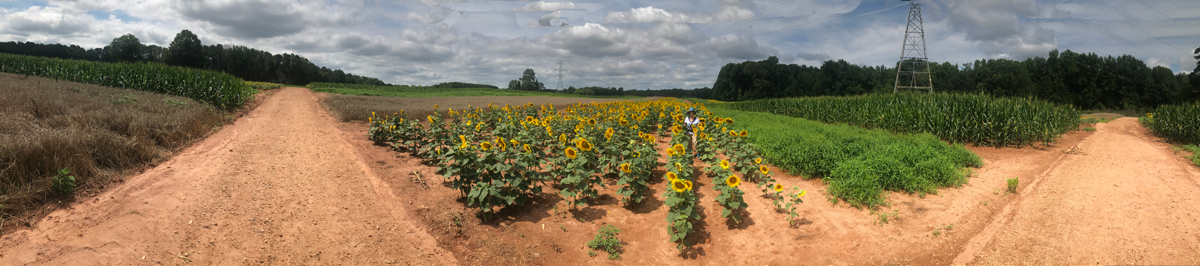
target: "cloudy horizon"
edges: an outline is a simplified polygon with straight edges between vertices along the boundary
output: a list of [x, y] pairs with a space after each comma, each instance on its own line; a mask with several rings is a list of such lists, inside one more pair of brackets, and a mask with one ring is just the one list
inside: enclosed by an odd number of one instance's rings
[[[335, 1], [245, 0], [185, 1], [155, 0], [129, 1], [101, 0], [50, 1], [0, 0], [0, 41], [75, 44], [87, 48], [102, 47], [121, 34], [132, 33], [144, 43], [167, 47], [176, 34], [185, 28], [197, 34], [205, 45], [220, 44], [242, 45], [274, 53], [300, 54], [318, 65], [380, 79], [388, 83], [426, 85], [454, 81], [489, 84], [503, 87], [529, 67], [548, 88], [557, 87], [557, 62], [564, 61], [563, 86], [594, 86], [651, 89], [711, 87], [722, 65], [777, 56], [781, 63], [819, 66], [822, 61], [843, 59], [853, 64], [894, 66], [898, 57], [908, 11], [907, 1], [773, 0], [715, 0], [567, 2], [414, 0], [410, 1]], [[1152, 66], [1166, 66], [1174, 72], [1189, 72], [1197, 66], [1190, 52], [1200, 46], [1200, 1], [1067, 1], [1011, 0], [959, 1], [930, 0], [921, 2], [930, 61], [963, 64], [986, 58], [1024, 59], [1035, 56], [1045, 57], [1052, 48], [1110, 56], [1132, 55]]]

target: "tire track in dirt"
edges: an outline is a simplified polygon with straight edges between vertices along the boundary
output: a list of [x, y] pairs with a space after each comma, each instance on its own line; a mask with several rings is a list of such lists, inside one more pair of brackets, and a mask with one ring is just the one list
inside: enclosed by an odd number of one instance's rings
[[1002, 265], [1013, 264], [1200, 264], [1200, 224], [1200, 207], [1196, 203], [1200, 194], [1200, 178], [1191, 166], [1180, 161], [1166, 148], [1166, 144], [1155, 142], [1135, 118], [1122, 118], [1109, 123], [1096, 125], [1097, 132], [1078, 145], [1080, 153], [1066, 155], [1042, 177], [1022, 191], [1020, 198], [1006, 207], [1013, 210], [1000, 213], [991, 225], [971, 240], [955, 260], [954, 264]]
[[397, 198], [341, 136], [332, 119], [317, 106], [315, 95], [303, 88], [283, 88], [247, 115], [164, 163], [130, 179], [127, 183], [48, 215], [31, 229], [14, 232], [0, 239], [0, 265], [85, 265], [94, 264], [121, 265], [160, 263], [175, 264], [192, 262], [225, 265], [266, 264], [344, 264], [353, 265], [398, 263], [440, 265], [456, 264], [453, 256], [437, 247], [433, 238], [408, 219]]

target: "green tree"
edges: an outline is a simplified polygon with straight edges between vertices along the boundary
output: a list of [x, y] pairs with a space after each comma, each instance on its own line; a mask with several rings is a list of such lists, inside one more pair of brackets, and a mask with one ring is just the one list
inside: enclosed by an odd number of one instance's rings
[[118, 62], [139, 62], [142, 58], [142, 45], [138, 39], [133, 34], [127, 34], [114, 39], [109, 46], [109, 52], [111, 60]]
[[544, 85], [537, 80], [535, 72], [531, 69], [526, 69], [522, 76], [519, 80], [520, 84], [520, 90], [533, 91], [538, 91], [544, 89]]
[[169, 47], [169, 55], [166, 64], [195, 68], [203, 68], [206, 62], [205, 61], [204, 47], [198, 36], [185, 29], [175, 36]]
[[521, 88], [521, 84], [520, 80], [511, 80], [507, 88], [507, 89], [512, 90], [520, 90]]

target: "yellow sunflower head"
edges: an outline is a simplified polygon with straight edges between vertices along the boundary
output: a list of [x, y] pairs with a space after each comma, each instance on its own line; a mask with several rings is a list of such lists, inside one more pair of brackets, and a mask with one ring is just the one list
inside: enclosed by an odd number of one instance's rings
[[763, 173], [764, 175], [769, 173], [769, 171], [768, 167], [764, 165], [760, 165], [759, 167], [759, 171]]
[[434, 123], [435, 121], [435, 119], [430, 115], [428, 116], [427, 117], [427, 118], [430, 123]]
[[684, 183], [679, 180], [673, 180], [671, 183], [671, 188], [675, 191], [679, 193], [683, 193], [685, 191], [689, 189], [687, 187]]
[[740, 184], [740, 179], [738, 176], [734, 175], [730, 175], [725, 181], [726, 185], [727, 185], [734, 188], [738, 187]]
[[567, 137], [566, 139], [565, 132], [564, 134], [560, 134], [559, 138], [560, 142], [565, 143], [567, 142]]
[[799, 197], [803, 197], [806, 193], [808, 191], [802, 191], [796, 196]]
[[587, 120], [588, 125], [593, 125], [593, 127], [596, 123], [596, 120], [593, 118], [589, 118], [588, 122]]
[[687, 180], [682, 180], [682, 182], [685, 186], [685, 190], [689, 191], [692, 189], [693, 185], [693, 184], [691, 181]]
[[631, 129], [636, 130], [640, 129], [639, 128], [639, 126], [637, 125], [633, 125], [632, 124]]
[[773, 187], [773, 189], [777, 192], [782, 192], [784, 187], [782, 184], [775, 184]]
[[681, 164], [679, 163], [675, 163], [675, 165], [677, 169], [677, 171], [683, 172], [683, 168]]
[[532, 152], [530, 146], [528, 144], [524, 144], [523, 146], [524, 150], [528, 153], [531, 153]]
[[588, 140], [581, 138], [577, 141], [577, 147], [578, 147], [583, 151], [591, 151], [593, 147], [593, 146]]
[[730, 164], [727, 160], [723, 159], [722, 159], [720, 163], [720, 166], [724, 169], [729, 169], [730, 165]]
[[477, 132], [481, 130], [481, 125], [482, 127], [483, 123], [478, 123], [475, 128]]
[[615, 133], [613, 129], [612, 128], [608, 128], [605, 133], [605, 135], [606, 139], [611, 140], [613, 134]]
[[623, 126], [624, 126], [628, 125], [628, 121], [623, 118], [619, 120], [619, 124]]
[[705, 133], [699, 133], [698, 138], [699, 139], [708, 139], [708, 135]]
[[525, 120], [525, 122], [529, 123], [533, 123], [537, 121], [536, 119], [531, 116], [527, 116]]
[[724, 122], [727, 124], [733, 124], [733, 122], [732, 118], [725, 118]]
[[629, 173], [631, 172], [630, 167], [628, 163], [624, 163], [620, 165], [620, 169], [622, 172]]
[[484, 141], [486, 142], [481, 142], [480, 145], [481, 149], [482, 149], [485, 151], [487, 151], [491, 149], [492, 148], [492, 144], [489, 142], [488, 142]]
[[673, 181], [678, 180], [677, 174], [676, 174], [673, 172], [668, 172], [665, 174], [665, 178], [669, 181]]
[[674, 149], [677, 154], [685, 154], [686, 152], [685, 147], [681, 144], [677, 144], [673, 146], [672, 149]]
[[762, 159], [763, 158], [759, 157], [754, 160], [756, 164], [760, 164], [762, 163]]
[[577, 153], [575, 149], [570, 147], [567, 147], [565, 151], [566, 156], [571, 159], [575, 159], [577, 155]]
[[670, 156], [674, 156], [675, 154], [675, 153], [673, 149], [669, 149], [667, 150], [667, 154], [670, 158]]
[[748, 136], [748, 132], [746, 130], [742, 130], [739, 134], [740, 137], [746, 137]]

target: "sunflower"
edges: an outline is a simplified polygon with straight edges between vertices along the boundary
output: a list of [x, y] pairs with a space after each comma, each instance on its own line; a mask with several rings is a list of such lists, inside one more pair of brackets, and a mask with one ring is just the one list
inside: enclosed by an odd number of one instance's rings
[[739, 134], [740, 137], [746, 137], [748, 136], [748, 132], [746, 130], [742, 130]]
[[796, 196], [799, 197], [803, 197], [806, 193], [808, 191], [802, 191]]
[[577, 143], [577, 146], [583, 151], [590, 151], [593, 149], [593, 145], [587, 140], [582, 138], [581, 137]]
[[733, 124], [733, 122], [732, 118], [725, 118], [724, 122], [727, 124]]
[[427, 118], [430, 123], [434, 123], [435, 121], [435, 119], [430, 115], [428, 116], [427, 117]]
[[773, 188], [776, 192], [782, 192], [784, 187], [782, 184], [775, 184]]
[[631, 172], [630, 167], [628, 163], [624, 163], [620, 165], [620, 169], [622, 172], [629, 173]]
[[659, 131], [660, 130], [661, 132], [662, 128], [662, 124], [658, 124], [657, 126]]
[[684, 191], [688, 190], [688, 188], [684, 183], [679, 181], [680, 180], [672, 180], [671, 187], [673, 190], [679, 193], [683, 193]]
[[507, 146], [505, 140], [502, 138], [504, 137], [497, 137], [496, 141], [495, 139], [496, 144], [495, 145], [499, 147], [503, 152]]
[[552, 128], [550, 126], [546, 126], [545, 128], [547, 135], [553, 136], [552, 135]]
[[675, 155], [675, 153], [673, 149], [668, 149], [667, 151], [667, 155], [670, 157]]
[[484, 141], [486, 142], [480, 142], [480, 147], [485, 151], [487, 151], [491, 149], [492, 148], [492, 144], [489, 142]]
[[686, 151], [684, 146], [681, 144], [677, 144], [673, 146], [672, 149], [674, 149], [677, 154], [685, 154]]
[[754, 160], [756, 164], [760, 164], [762, 163], [762, 159], [763, 158], [759, 157]]
[[587, 120], [588, 125], [591, 125], [593, 126], [597, 123], [596, 122], [595, 118], [589, 118], [588, 122]]
[[692, 189], [693, 185], [691, 181], [687, 180], [682, 180], [682, 183], [687, 187], [684, 189], [690, 191]]
[[567, 142], [567, 137], [566, 139], [565, 132], [564, 134], [560, 134], [559, 138], [560, 142], [565, 143]]
[[708, 139], [708, 135], [705, 133], [701, 133], [698, 135], [698, 139]]
[[740, 179], [738, 176], [734, 175], [730, 175], [725, 181], [726, 184], [730, 187], [734, 188], [738, 187], [740, 183]]
[[369, 118], [368, 117], [369, 123], [375, 123], [373, 121], [373, 117]]
[[613, 129], [612, 128], [608, 128], [605, 133], [605, 135], [606, 139], [611, 140], [613, 134], [615, 133]]
[[678, 171], [682, 172], [683, 170], [683, 168], [681, 164], [679, 163], [675, 163], [675, 167], [676, 166]]
[[577, 155], [577, 153], [575, 149], [570, 147], [568, 147], [565, 151], [566, 156], [571, 159], [575, 159]]
[[669, 181], [674, 181], [678, 180], [677, 176], [678, 175], [673, 172], [667, 172], [665, 176], [665, 178]]
[[519, 141], [518, 141], [514, 139], [510, 139], [510, 143], [514, 146], [516, 146], [520, 145]]
[[524, 144], [523, 146], [524, 150], [528, 153], [531, 153], [532, 152], [530, 146], [528, 144]]
[[619, 120], [619, 124], [622, 126], [624, 126], [628, 125], [628, 121], [625, 119], [623, 118]]
[[476, 124], [476, 127], [475, 128], [477, 132], [481, 130], [481, 126], [483, 125], [482, 121], [481, 123]]
[[535, 123], [537, 120], [531, 116], [527, 116], [525, 120], [525, 122], [530, 123]]
[[631, 129], [636, 130], [640, 129], [639, 128], [639, 126], [637, 125], [633, 125], [632, 124]]
[[769, 169], [764, 165], [760, 165], [759, 167], [759, 171], [763, 173], [764, 175], [769, 173]]

